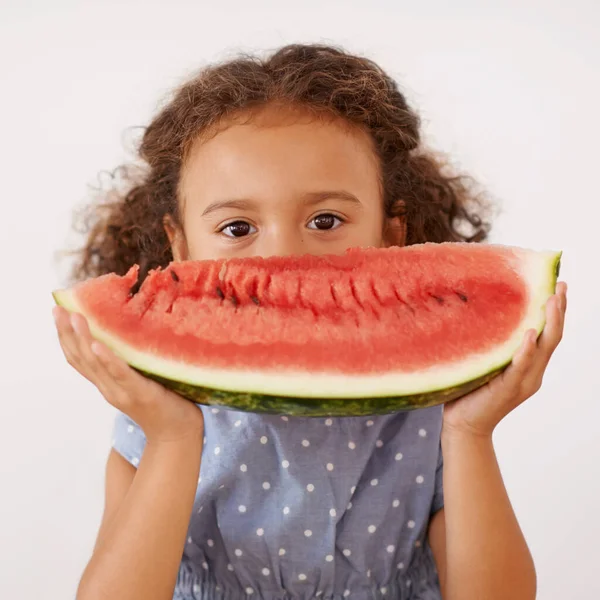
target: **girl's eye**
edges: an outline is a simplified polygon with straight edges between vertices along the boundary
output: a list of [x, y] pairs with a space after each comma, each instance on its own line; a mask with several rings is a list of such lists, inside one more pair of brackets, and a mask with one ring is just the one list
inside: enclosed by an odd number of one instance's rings
[[246, 236], [252, 233], [256, 232], [256, 228], [250, 224], [244, 221], [236, 221], [226, 225], [218, 231], [229, 237], [237, 238]]
[[332, 214], [325, 213], [327, 214], [322, 214], [315, 217], [311, 220], [308, 226], [309, 229], [328, 230], [333, 229], [339, 227], [343, 222], [340, 218]]

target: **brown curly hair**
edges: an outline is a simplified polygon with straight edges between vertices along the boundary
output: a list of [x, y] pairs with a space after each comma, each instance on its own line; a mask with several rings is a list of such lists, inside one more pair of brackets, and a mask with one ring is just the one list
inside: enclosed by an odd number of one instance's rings
[[384, 206], [388, 217], [403, 216], [406, 224], [406, 243], [457, 241], [483, 241], [490, 226], [484, 216], [489, 204], [477, 193], [472, 179], [451, 172], [445, 161], [423, 148], [420, 132], [420, 121], [393, 80], [373, 62], [332, 47], [317, 45], [288, 45], [265, 59], [245, 55], [233, 60], [207, 68], [177, 90], [171, 100], [145, 129], [138, 152], [142, 164], [121, 166], [111, 176], [111, 187], [100, 194], [100, 199], [87, 207], [81, 219], [87, 233], [87, 242], [78, 254], [72, 277], [76, 280], [112, 272], [123, 275], [133, 264], [141, 264], [144, 271], [168, 264], [172, 259], [171, 248], [163, 226], [165, 215], [179, 225], [178, 186], [184, 163], [194, 141], [216, 127], [225, 119], [277, 102], [289, 103], [346, 120], [360, 127], [370, 135], [380, 160]]

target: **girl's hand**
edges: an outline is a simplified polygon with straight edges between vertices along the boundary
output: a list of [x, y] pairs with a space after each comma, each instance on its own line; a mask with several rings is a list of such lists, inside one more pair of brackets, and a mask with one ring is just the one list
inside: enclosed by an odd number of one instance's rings
[[566, 296], [567, 286], [563, 281], [557, 284], [556, 294], [549, 299], [546, 306], [546, 324], [539, 339], [535, 330], [527, 331], [523, 342], [507, 369], [483, 387], [464, 397], [445, 405], [444, 412], [443, 428], [446, 433], [467, 433], [483, 436], [490, 436], [499, 422], [510, 412], [534, 394], [540, 389], [545, 370], [554, 351], [562, 338], [567, 300]]
[[203, 419], [202, 412], [197, 406], [136, 372], [104, 345], [92, 338], [85, 318], [79, 314], [71, 314], [62, 307], [55, 307], [53, 312], [62, 349], [67, 361], [82, 375], [96, 386], [107, 401], [119, 410], [126, 414], [142, 428], [148, 442], [162, 442], [177, 441], [190, 436], [203, 436]]

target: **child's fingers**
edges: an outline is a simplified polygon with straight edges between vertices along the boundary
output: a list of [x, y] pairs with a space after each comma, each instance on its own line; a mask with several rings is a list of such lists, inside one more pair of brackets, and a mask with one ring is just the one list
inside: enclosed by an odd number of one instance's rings
[[564, 303], [564, 294], [557, 294], [549, 299], [546, 308], [546, 324], [542, 333], [538, 341], [538, 346], [540, 350], [545, 364], [548, 363], [554, 351], [560, 342], [562, 338], [564, 326], [564, 317], [565, 313], [563, 309]]
[[562, 281], [557, 283], [556, 290], [556, 294], [561, 298], [562, 302], [562, 307], [563, 314], [566, 310], [567, 300], [567, 291], [568, 287], [566, 282]]
[[[536, 367], [538, 351], [536, 330], [530, 329], [525, 333], [523, 342], [515, 354], [511, 363], [498, 379], [497, 390], [499, 400], [505, 405], [510, 406], [510, 410], [518, 405], [526, 398], [533, 394], [539, 386], [536, 373]], [[494, 384], [495, 379], [490, 383]]]
[[109, 403], [120, 409], [130, 406], [136, 399], [145, 400], [152, 392], [146, 380], [126, 363], [115, 355], [108, 347], [92, 338], [86, 319], [80, 314], [70, 314], [64, 309], [57, 307], [54, 312], [61, 346], [67, 360], [76, 370], [97, 387]]
[[60, 343], [68, 363], [73, 367], [84, 377], [98, 388], [102, 394], [106, 395], [109, 377], [92, 352], [90, 346], [92, 340], [85, 318], [80, 315], [72, 314], [60, 307], [55, 307], [54, 312]]
[[97, 356], [93, 352], [91, 348], [93, 341], [86, 319], [80, 314], [73, 313], [70, 317], [71, 325], [75, 333], [75, 339], [79, 355], [88, 370], [98, 378], [106, 379], [107, 376], [104, 368], [98, 360]]
[[537, 348], [537, 332], [533, 329], [529, 329], [525, 334], [521, 345], [515, 354], [512, 361], [510, 370], [516, 375], [520, 377], [524, 376], [533, 364]]
[[94, 341], [91, 346], [92, 351], [105, 370], [109, 379], [106, 384], [107, 392], [105, 395], [111, 404], [122, 410], [138, 400], [146, 401], [151, 394], [149, 387], [149, 383], [143, 376], [136, 372], [124, 361], [118, 357], [107, 347], [98, 341]]
[[536, 333], [534, 329], [526, 331], [521, 345], [513, 357], [510, 366], [500, 375], [499, 382], [504, 390], [508, 390], [508, 396], [514, 396], [514, 390], [520, 387], [527, 378], [535, 361], [535, 357], [537, 349], [536, 340]]
[[66, 359], [69, 364], [78, 370], [81, 368], [81, 361], [79, 357], [78, 346], [75, 332], [72, 327], [68, 312], [60, 307], [55, 307], [53, 312], [60, 344]]

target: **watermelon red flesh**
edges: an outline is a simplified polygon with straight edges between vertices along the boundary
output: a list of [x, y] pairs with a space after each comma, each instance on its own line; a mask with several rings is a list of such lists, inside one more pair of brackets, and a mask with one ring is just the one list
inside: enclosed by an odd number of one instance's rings
[[544, 300], [553, 292], [560, 255], [497, 246], [457, 244], [427, 244], [403, 248], [354, 250], [342, 256], [258, 258], [179, 263], [150, 274], [136, 295], [128, 295], [138, 276], [135, 268], [124, 277], [108, 275], [55, 294], [58, 302], [87, 316], [94, 332], [137, 368], [169, 380], [225, 390], [312, 398], [397, 396], [441, 390], [481, 377], [507, 364], [527, 328], [542, 329]]

